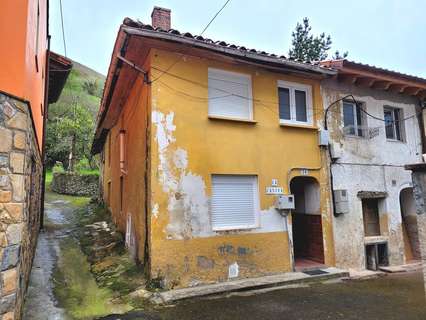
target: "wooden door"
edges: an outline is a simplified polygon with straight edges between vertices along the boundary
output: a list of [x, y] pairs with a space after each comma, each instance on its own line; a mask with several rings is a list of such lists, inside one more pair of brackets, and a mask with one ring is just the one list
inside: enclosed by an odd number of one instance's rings
[[363, 199], [362, 202], [363, 216], [365, 236], [380, 236], [380, 225], [378, 207], [378, 199]]

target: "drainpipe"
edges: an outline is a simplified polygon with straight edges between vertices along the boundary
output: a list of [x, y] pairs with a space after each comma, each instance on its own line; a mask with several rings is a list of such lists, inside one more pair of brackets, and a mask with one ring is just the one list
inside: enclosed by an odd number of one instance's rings
[[[50, 46], [51, 36], [48, 34], [47, 38], [48, 46], [46, 53], [45, 72], [45, 89], [44, 106], [43, 125], [42, 148], [41, 160], [42, 164], [41, 194], [40, 201], [40, 224], [39, 229], [42, 230], [44, 226], [44, 209], [45, 191], [46, 169], [46, 148], [45, 144], [46, 136], [46, 130], [48, 115], [48, 108], [49, 104], [48, 100], [49, 86], [49, 64]], [[49, 10], [49, 6], [47, 3], [47, 10]]]
[[[422, 147], [422, 154], [426, 154], [426, 140], [425, 136], [426, 132], [425, 129], [424, 116], [424, 112], [426, 108], [426, 101], [421, 101], [423, 100], [419, 99], [419, 106], [420, 112], [417, 113], [417, 118], [420, 130], [420, 136]], [[423, 161], [424, 162], [425, 162], [424, 158]]]

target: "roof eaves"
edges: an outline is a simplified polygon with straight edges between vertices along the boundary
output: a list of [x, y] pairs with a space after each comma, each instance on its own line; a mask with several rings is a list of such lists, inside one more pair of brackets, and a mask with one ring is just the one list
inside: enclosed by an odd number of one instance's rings
[[333, 76], [337, 72], [333, 69], [324, 67], [317, 64], [304, 63], [288, 59], [283, 56], [278, 56], [274, 54], [268, 54], [263, 51], [258, 51], [254, 49], [248, 49], [242, 46], [238, 46], [221, 41], [215, 41], [198, 36], [194, 36], [188, 33], [182, 34], [176, 30], [172, 29], [165, 31], [161, 29], [155, 29], [148, 25], [131, 26], [127, 25], [122, 27], [127, 34], [174, 42], [199, 48], [214, 51], [223, 54], [233, 56], [258, 62], [264, 64], [269, 64], [297, 70], [319, 74], [326, 76]]

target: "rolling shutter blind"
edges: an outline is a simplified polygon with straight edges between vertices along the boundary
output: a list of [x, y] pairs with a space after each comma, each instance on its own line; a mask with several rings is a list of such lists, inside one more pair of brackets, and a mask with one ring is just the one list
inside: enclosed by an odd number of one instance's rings
[[250, 76], [242, 74], [213, 69], [208, 69], [208, 81], [209, 115], [216, 116], [236, 118], [252, 120], [251, 81]]
[[212, 175], [212, 198], [211, 202], [212, 222], [213, 230], [227, 230], [253, 228], [257, 226], [257, 215], [258, 199], [257, 176], [216, 175]]

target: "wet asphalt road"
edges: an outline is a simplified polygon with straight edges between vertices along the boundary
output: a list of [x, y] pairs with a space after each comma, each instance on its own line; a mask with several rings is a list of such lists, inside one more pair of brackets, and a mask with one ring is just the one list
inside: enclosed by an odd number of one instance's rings
[[206, 298], [178, 303], [177, 305], [150, 312], [136, 312], [118, 316], [110, 316], [102, 319], [114, 320], [141, 319], [186, 319], [190, 320], [201, 319], [205, 320], [212, 319], [242, 319], [246, 320], [255, 319], [323, 320], [327, 319], [362, 320], [426, 320], [426, 302], [423, 290], [422, 274], [418, 272], [392, 275], [376, 279], [330, 284], [317, 285], [309, 287], [288, 289], [266, 293], [250, 295], [246, 292], [233, 294], [223, 297]]

